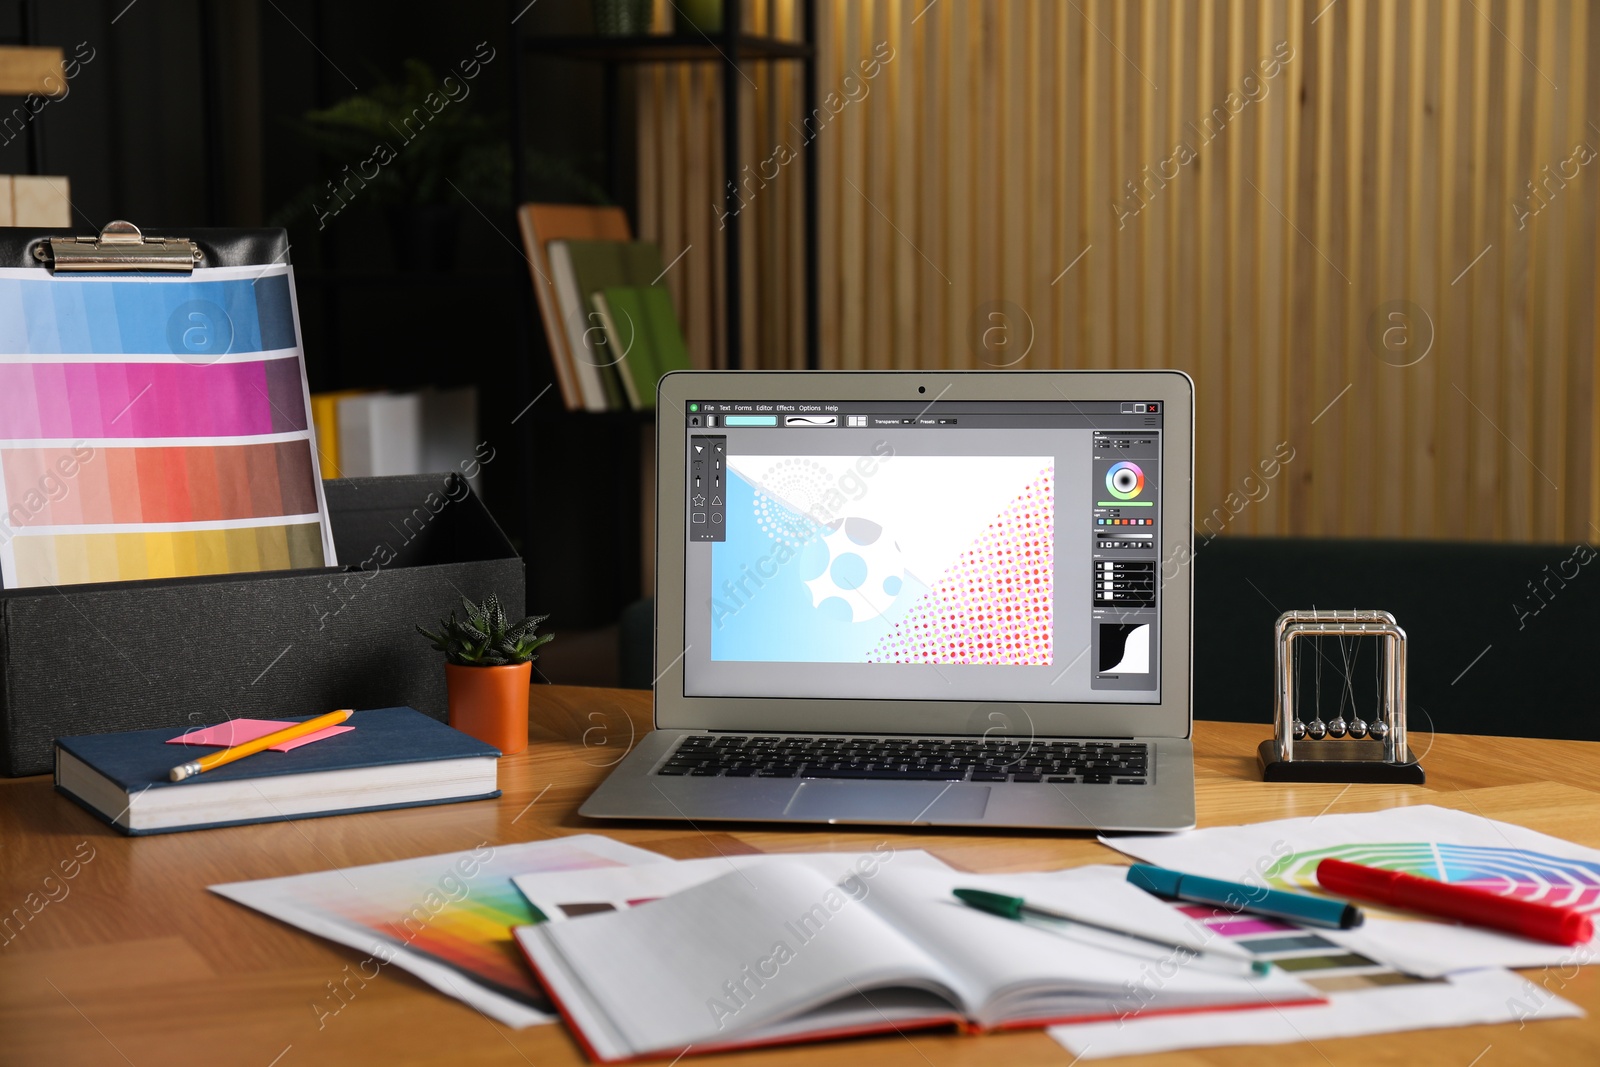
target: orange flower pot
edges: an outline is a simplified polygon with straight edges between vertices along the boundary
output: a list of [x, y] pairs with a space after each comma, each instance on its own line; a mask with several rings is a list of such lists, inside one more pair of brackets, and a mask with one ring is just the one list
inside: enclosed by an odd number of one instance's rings
[[528, 744], [529, 708], [529, 691], [532, 666], [530, 662], [514, 665], [481, 667], [446, 664], [448, 699], [448, 720], [450, 726], [499, 749], [505, 755], [521, 752]]

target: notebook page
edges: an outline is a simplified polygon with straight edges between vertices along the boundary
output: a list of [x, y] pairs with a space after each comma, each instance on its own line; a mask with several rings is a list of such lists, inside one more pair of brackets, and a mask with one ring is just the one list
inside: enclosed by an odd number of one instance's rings
[[582, 1028], [603, 1057], [750, 1040], [754, 1032], [864, 990], [893, 986], [923, 989], [954, 998], [945, 969], [928, 954], [815, 869], [775, 858], [769, 863], [736, 870], [701, 885], [639, 907], [517, 930], [517, 935], [556, 996], [576, 1019], [603, 1017], [604, 1026]]
[[[516, 879], [516, 887], [551, 922], [638, 906], [709, 881], [732, 870], [775, 862], [772, 854], [750, 854], [683, 860], [668, 864], [653, 864], [648, 874], [634, 868], [584, 869], [536, 873]], [[806, 864], [836, 883], [844, 883], [851, 895], [859, 896], [886, 864], [949, 869], [946, 865], [924, 850], [884, 849], [874, 852], [783, 853], [782, 862]]]
[[[1122, 925], [1176, 941], [1173, 910], [1122, 879], [1092, 872], [1065, 871], [1050, 875], [988, 876], [936, 871], [903, 872], [884, 870], [868, 904], [957, 975], [967, 1001], [975, 1005], [974, 1019], [985, 1026], [1032, 1017], [1045, 1017], [1056, 1008], [1078, 1014], [1115, 1014], [1136, 1008], [1147, 1011], [1198, 1003], [1262, 1002], [1255, 983], [1192, 966], [1174, 966], [1175, 954], [1154, 945], [1118, 944], [1121, 939], [1092, 931], [1069, 937], [968, 907], [952, 895], [956, 887], [988, 889], [1089, 916], [1119, 915]], [[1272, 1000], [1316, 998], [1315, 994], [1280, 976], [1267, 983]]]

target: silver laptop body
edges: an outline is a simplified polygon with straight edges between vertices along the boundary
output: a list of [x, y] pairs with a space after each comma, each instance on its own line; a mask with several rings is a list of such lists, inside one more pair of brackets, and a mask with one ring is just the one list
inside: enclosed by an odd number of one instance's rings
[[662, 378], [657, 399], [657, 531], [654, 731], [643, 737], [580, 809], [592, 818], [1172, 831], [1195, 825], [1191, 711], [1193, 389], [1180, 371], [860, 372], [677, 372]]

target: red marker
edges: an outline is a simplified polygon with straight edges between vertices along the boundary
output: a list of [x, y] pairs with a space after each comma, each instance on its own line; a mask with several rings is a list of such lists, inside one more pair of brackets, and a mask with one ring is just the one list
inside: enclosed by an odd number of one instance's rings
[[1577, 910], [1503, 896], [1478, 888], [1450, 884], [1405, 873], [1379, 869], [1334, 859], [1323, 859], [1315, 870], [1319, 884], [1330, 892], [1375, 903], [1486, 926], [1546, 942], [1565, 945], [1586, 944], [1594, 935], [1591, 917]]

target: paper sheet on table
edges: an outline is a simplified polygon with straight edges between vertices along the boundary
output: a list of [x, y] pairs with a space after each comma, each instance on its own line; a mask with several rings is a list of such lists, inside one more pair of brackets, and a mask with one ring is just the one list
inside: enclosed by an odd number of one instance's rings
[[[472, 850], [294, 876], [210, 886], [211, 890], [289, 924], [369, 954], [352, 972], [368, 980], [390, 964], [412, 973], [432, 987], [469, 1004], [503, 1024], [520, 1028], [557, 1019], [511, 936], [511, 927], [543, 921], [512, 884], [511, 877], [532, 872], [615, 869], [630, 865], [674, 866], [669, 858], [597, 835], [577, 835], [545, 841], [481, 846]], [[331, 995], [311, 1005], [320, 1018], [340, 1012], [344, 1003]]]
[[[1372, 813], [1327, 815], [1153, 836], [1101, 837], [1103, 843], [1140, 860], [1178, 870], [1251, 884], [1315, 891], [1315, 867], [1328, 857], [1489, 889], [1509, 896], [1600, 912], [1600, 852], [1515, 825], [1426, 804]], [[1468, 968], [1570, 966], [1600, 961], [1600, 935], [1584, 946], [1557, 946], [1483, 928], [1422, 919], [1365, 905], [1367, 922], [1355, 930], [1318, 931], [1331, 941], [1414, 974], [1434, 976]]]
[[624, 910], [708, 882], [728, 872], [778, 860], [804, 863], [837, 882], [854, 875], [869, 878], [886, 862], [899, 867], [919, 867], [950, 871], [949, 867], [926, 851], [884, 848], [876, 852], [780, 853], [715, 857], [636, 867], [543, 872], [520, 875], [512, 879], [519, 890], [551, 923], [602, 912]]
[[198, 268], [188, 275], [54, 274], [38, 269], [0, 268], [0, 581], [6, 589], [333, 566], [336, 558], [318, 465], [290, 266], [276, 264]]
[[1331, 994], [1328, 1004], [1278, 1008], [1274, 1011], [1228, 1012], [1133, 1018], [1117, 1022], [1065, 1025], [1048, 1028], [1049, 1035], [1082, 1060], [1195, 1048], [1279, 1044], [1488, 1023], [1583, 1017], [1583, 1010], [1514, 973], [1497, 968], [1459, 973], [1437, 981], [1397, 987], [1378, 987]]

